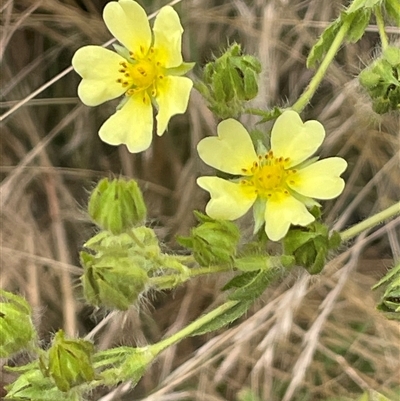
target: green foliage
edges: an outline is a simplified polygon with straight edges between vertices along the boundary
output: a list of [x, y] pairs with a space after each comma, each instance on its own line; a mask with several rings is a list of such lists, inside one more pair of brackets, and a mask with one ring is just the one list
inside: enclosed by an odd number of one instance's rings
[[44, 376], [47, 376], [52, 378], [59, 390], [66, 392], [75, 386], [93, 380], [95, 375], [92, 363], [92, 359], [94, 348], [92, 343], [88, 341], [80, 339], [66, 339], [63, 331], [59, 330], [54, 337], [50, 349], [40, 357], [40, 368]]
[[385, 7], [385, 10], [391, 21], [390, 22], [395, 24], [396, 26], [400, 27], [400, 2], [397, 0], [386, 0], [384, 3]]
[[203, 76], [203, 80], [195, 84], [196, 87], [209, 103], [209, 108], [218, 116], [223, 119], [231, 117], [238, 117], [243, 111], [245, 102], [254, 98], [258, 92], [258, 76], [261, 71], [261, 65], [256, 57], [248, 55], [243, 55], [239, 44], [233, 43], [220, 57], [209, 63], [204, 67]]
[[371, 288], [376, 289], [380, 287], [385, 286], [385, 291], [377, 308], [383, 312], [387, 318], [396, 320], [400, 320], [400, 263], [394, 267], [374, 286]]
[[145, 372], [147, 368], [155, 358], [155, 354], [152, 352], [151, 347], [131, 348], [133, 347], [121, 347], [97, 353], [94, 357], [95, 366], [98, 367], [99, 373], [103, 384], [111, 386], [123, 381], [131, 381], [133, 385], [138, 382]]
[[380, 114], [383, 114], [391, 110], [400, 110], [400, 48], [393, 46], [388, 46], [383, 52], [381, 57], [376, 60], [362, 71], [359, 76], [360, 83], [367, 91], [371, 98], [374, 111]]
[[192, 229], [190, 237], [178, 237], [177, 240], [181, 245], [193, 250], [193, 254], [196, 261], [202, 266], [208, 266], [212, 265], [232, 263], [240, 237], [240, 232], [237, 226], [233, 222], [222, 220], [215, 220], [199, 212], [195, 212], [196, 217], [200, 223], [198, 226]]
[[319, 221], [315, 221], [305, 228], [297, 229], [290, 229], [284, 240], [284, 245], [285, 253], [295, 257], [296, 263], [306, 268], [310, 274], [317, 274], [321, 272], [325, 264], [327, 256], [330, 250], [337, 249], [341, 242], [340, 235], [334, 232], [330, 237], [328, 227]]
[[277, 118], [283, 113], [284, 109], [282, 109], [276, 106], [275, 106], [271, 109], [258, 114], [262, 115], [262, 120], [258, 122], [259, 124], [276, 119]]
[[0, 289], [0, 357], [5, 358], [28, 347], [36, 338], [37, 334], [31, 318], [32, 311], [28, 303], [21, 297]]
[[200, 328], [192, 332], [190, 336], [196, 336], [208, 333], [219, 329], [231, 323], [241, 317], [248, 310], [252, 303], [251, 299], [246, 301], [247, 300], [235, 303], [234, 302], [233, 306], [223, 313], [216, 317], [211, 321], [209, 323], [205, 324]]
[[[222, 289], [225, 290], [236, 289], [229, 295], [229, 299], [241, 301], [253, 301], [261, 295], [270, 284], [280, 277], [282, 277], [286, 270], [282, 267], [284, 265], [288, 267], [293, 265], [293, 258], [289, 257], [274, 257], [257, 255], [242, 258], [235, 261], [235, 266], [239, 266], [243, 269], [243, 273], [229, 281]], [[258, 266], [258, 270], [254, 269]]]
[[342, 12], [338, 18], [334, 21], [324, 30], [316, 44], [313, 46], [307, 59], [307, 67], [311, 68], [321, 61], [330, 48], [335, 39], [339, 36], [339, 32], [343, 32], [345, 40], [351, 43], [356, 43], [362, 37], [369, 22], [375, 7], [379, 8], [384, 7], [392, 18], [396, 18], [399, 21], [400, 12], [397, 0], [355, 0], [346, 10]]
[[10, 371], [19, 373], [20, 375], [14, 382], [7, 386], [6, 385], [7, 394], [5, 400], [22, 401], [82, 401], [82, 396], [81, 391], [74, 389], [68, 392], [59, 391], [50, 377], [45, 377], [39, 367], [39, 362], [36, 361], [21, 367], [13, 368], [7, 367], [6, 369]]
[[144, 202], [142, 194], [138, 185], [134, 180], [115, 179], [111, 181], [105, 177], [97, 185], [90, 197], [88, 207], [88, 211], [91, 218], [98, 226], [115, 234], [120, 234], [127, 231], [132, 227], [143, 224], [146, 217], [146, 206]]

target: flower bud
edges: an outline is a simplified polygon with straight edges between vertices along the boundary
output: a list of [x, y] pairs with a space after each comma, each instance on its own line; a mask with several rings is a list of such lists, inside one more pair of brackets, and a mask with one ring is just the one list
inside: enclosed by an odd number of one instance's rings
[[95, 348], [91, 342], [80, 339], [66, 339], [63, 331], [61, 330], [56, 333], [51, 346], [46, 355], [43, 355], [40, 360], [40, 367], [44, 376], [51, 377], [60, 391], [66, 392], [75, 386], [93, 380], [95, 376], [94, 369], [92, 365], [92, 356]]
[[326, 259], [329, 251], [340, 246], [341, 241], [339, 233], [334, 232], [330, 237], [327, 226], [317, 221], [316, 221], [303, 229], [294, 229], [290, 230], [284, 240], [284, 247], [286, 255], [293, 255], [297, 264], [303, 266], [311, 274], [316, 274], [320, 273], [325, 265]]
[[5, 358], [29, 346], [29, 343], [33, 341], [36, 337], [36, 332], [31, 319], [31, 309], [27, 302], [21, 297], [0, 289], [0, 357]]
[[117, 179], [111, 180], [104, 178], [98, 184], [92, 193], [89, 200], [88, 209], [89, 214], [95, 223], [105, 230], [110, 231], [115, 234], [119, 234], [125, 232], [134, 226], [142, 224], [146, 217], [146, 208], [141, 191], [137, 183], [133, 180], [127, 181], [123, 179]]
[[147, 261], [143, 258], [143, 263], [138, 263], [138, 259], [118, 255], [108, 254], [95, 256], [83, 250], [80, 254], [81, 258], [81, 263], [84, 268], [84, 273], [81, 279], [83, 286], [85, 299], [91, 304], [97, 306], [102, 306], [125, 311], [136, 301], [140, 294], [145, 290], [148, 279], [147, 273], [142, 266]]
[[384, 51], [381, 57], [376, 60], [359, 74], [359, 82], [367, 91], [372, 100], [372, 104], [374, 111], [380, 114], [383, 114], [392, 110], [400, 110], [400, 48], [392, 46], [388, 46]]
[[204, 69], [202, 82], [196, 86], [209, 103], [210, 109], [223, 119], [231, 117], [236, 117], [243, 111], [245, 102], [254, 98], [258, 92], [258, 76], [261, 71], [261, 64], [255, 57], [248, 55], [241, 55], [241, 46], [235, 43], [227, 49], [225, 53], [214, 61], [207, 64]]
[[203, 266], [207, 266], [215, 264], [226, 263], [232, 263], [233, 259], [236, 254], [236, 250], [240, 236], [239, 230], [235, 224], [229, 221], [209, 219], [209, 217], [197, 212], [196, 215], [201, 224], [191, 230], [191, 237], [179, 237], [178, 242], [182, 245], [193, 250], [194, 257], [199, 264]]

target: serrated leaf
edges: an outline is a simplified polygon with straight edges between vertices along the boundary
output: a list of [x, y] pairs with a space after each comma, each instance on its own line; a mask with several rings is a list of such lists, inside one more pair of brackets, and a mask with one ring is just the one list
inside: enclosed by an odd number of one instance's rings
[[281, 274], [282, 270], [281, 268], [270, 269], [272, 270], [263, 271], [259, 271], [255, 274], [253, 278], [249, 280], [246, 284], [241, 287], [237, 288], [229, 297], [230, 300], [245, 301], [253, 301], [260, 296], [276, 277]]
[[252, 304], [252, 301], [246, 301], [242, 302], [239, 302], [231, 308], [207, 324], [204, 325], [200, 328], [192, 333], [191, 336], [196, 336], [208, 333], [219, 329], [231, 323], [236, 320], [244, 314]]
[[350, 6], [345, 12], [348, 14], [353, 13], [360, 10], [367, 9], [371, 9], [382, 2], [382, 0], [354, 0]]
[[332, 22], [323, 32], [318, 40], [315, 44], [311, 49], [306, 61], [307, 68], [311, 68], [315, 66], [319, 61], [321, 61], [326, 52], [328, 51], [332, 44], [337, 34], [343, 23], [343, 22], [340, 16], [339, 18]]
[[351, 43], [356, 43], [363, 35], [368, 24], [370, 20], [371, 14], [371, 9], [360, 9], [354, 17], [350, 27], [347, 33], [346, 39]]

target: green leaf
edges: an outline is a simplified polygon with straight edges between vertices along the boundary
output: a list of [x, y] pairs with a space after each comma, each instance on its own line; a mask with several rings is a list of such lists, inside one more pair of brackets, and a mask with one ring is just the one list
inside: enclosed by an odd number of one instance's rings
[[339, 18], [332, 22], [324, 31], [316, 43], [311, 49], [307, 59], [307, 68], [311, 68], [315, 66], [319, 62], [320, 62], [325, 54], [331, 46], [338, 32], [341, 27], [343, 22], [340, 16]]
[[351, 43], [356, 43], [364, 34], [365, 30], [369, 23], [371, 15], [371, 9], [361, 9], [353, 19], [351, 26], [348, 31], [346, 36], [347, 40]]
[[285, 110], [280, 108], [276, 106], [270, 110], [264, 112], [262, 120], [257, 123], [258, 124], [259, 124], [278, 118], [283, 112]]
[[400, 2], [397, 0], [386, 0], [384, 4], [385, 9], [388, 15], [393, 21], [396, 26], [400, 27]]
[[208, 333], [219, 329], [231, 323], [236, 320], [244, 314], [252, 304], [252, 301], [246, 301], [242, 302], [239, 302], [231, 308], [224, 313], [220, 315], [210, 322], [204, 325], [200, 328], [192, 333], [191, 336], [196, 336]]
[[354, 0], [352, 4], [350, 6], [345, 12], [348, 14], [353, 13], [357, 11], [361, 11], [364, 9], [371, 9], [382, 2], [382, 0]]
[[229, 297], [230, 300], [247, 301], [253, 301], [257, 298], [262, 295], [265, 290], [277, 277], [282, 275], [283, 269], [281, 268], [277, 268], [265, 271], [261, 270], [257, 272], [253, 277], [249, 276], [246, 276], [248, 282], [235, 290]]

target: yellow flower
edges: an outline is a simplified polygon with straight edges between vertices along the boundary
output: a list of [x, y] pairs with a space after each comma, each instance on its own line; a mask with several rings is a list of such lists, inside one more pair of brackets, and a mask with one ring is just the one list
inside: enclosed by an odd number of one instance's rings
[[314, 221], [314, 217], [306, 208], [318, 204], [311, 198], [330, 199], [337, 197], [343, 190], [345, 181], [339, 177], [347, 167], [346, 161], [338, 156], [318, 161], [314, 158], [306, 161], [320, 146], [325, 136], [325, 130], [318, 121], [310, 121], [303, 123], [299, 115], [293, 111], [285, 111], [276, 121], [271, 134], [271, 150], [258, 156], [248, 133], [238, 120], [230, 119], [221, 122], [218, 127], [218, 137], [205, 138], [197, 145], [198, 153], [204, 162], [221, 171], [241, 177], [229, 181], [216, 177], [200, 177], [197, 181], [198, 185], [210, 193], [211, 199], [206, 207], [206, 213], [211, 217], [217, 219], [234, 220], [242, 216], [254, 205], [254, 214], [257, 230], [265, 221], [265, 231], [270, 239], [276, 241], [285, 236], [291, 224], [305, 226]]
[[108, 29], [123, 46], [115, 46], [117, 53], [99, 46], [86, 46], [78, 49], [72, 60], [72, 64], [77, 73], [83, 78], [78, 88], [78, 94], [83, 103], [89, 106], [95, 106], [125, 94], [125, 98], [116, 111], [100, 128], [99, 135], [104, 142], [113, 145], [125, 144], [132, 153], [143, 151], [149, 147], [152, 139], [153, 125], [153, 103], [158, 110], [157, 119], [157, 134], [162, 135], [166, 129], [169, 121], [172, 116], [186, 111], [190, 93], [193, 84], [190, 79], [182, 76], [192, 68], [193, 64], [183, 62], [181, 52], [182, 27], [177, 13], [170, 6], [162, 7], [155, 20], [152, 34], [147, 16], [142, 7], [132, 0], [110, 1], [104, 8], [103, 17]]

